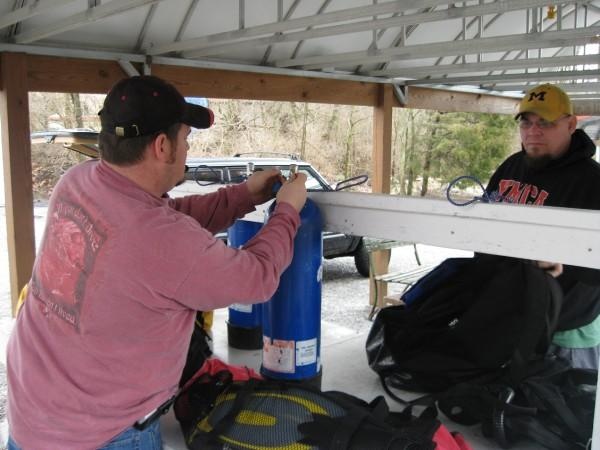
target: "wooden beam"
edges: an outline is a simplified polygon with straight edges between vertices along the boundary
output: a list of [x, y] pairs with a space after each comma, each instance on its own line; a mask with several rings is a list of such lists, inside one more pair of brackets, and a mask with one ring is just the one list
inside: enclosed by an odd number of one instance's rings
[[[170, 81], [186, 96], [205, 96], [211, 98], [283, 101], [295, 101], [366, 106], [376, 106], [379, 84], [344, 80], [265, 74], [156, 64], [151, 66], [151, 73]], [[32, 55], [27, 57], [27, 72], [29, 91], [50, 92], [107, 93], [114, 83], [127, 76], [117, 61], [113, 61]], [[481, 94], [411, 86], [409, 90], [407, 107], [452, 112], [478, 112], [516, 114], [517, 99]], [[394, 107], [401, 106], [394, 100]]]
[[[369, 106], [373, 106], [376, 100], [377, 84], [371, 83], [343, 80], [289, 76], [165, 65], [151, 65], [151, 73], [173, 83], [185, 96], [203, 96], [214, 98], [284, 101], [292, 101]], [[68, 58], [29, 55], [27, 75], [30, 91], [50, 92], [107, 93], [114, 83], [127, 75], [116, 61]]]
[[5, 199], [11, 300], [13, 314], [15, 313], [19, 292], [30, 279], [35, 255], [35, 241], [33, 213], [32, 176], [31, 150], [29, 130], [29, 112], [27, 82], [27, 58], [24, 54], [12, 53], [1, 53], [0, 58], [0, 77], [1, 81], [0, 102], [0, 121], [2, 128], [2, 139]]
[[392, 87], [389, 85], [380, 85], [378, 91], [377, 103], [374, 108], [373, 129], [373, 162], [372, 185], [372, 192], [377, 193], [390, 193], [391, 164], [391, 147], [392, 125], [392, 108], [395, 102]]
[[506, 114], [516, 114], [520, 99], [514, 98], [475, 93], [469, 93], [431, 88], [409, 86], [406, 108], [427, 109], [448, 112], [476, 112]]
[[246, 99], [257, 100], [310, 102], [318, 103], [375, 106], [378, 86], [374, 83], [318, 78], [300, 77], [209, 69], [203, 69], [177, 66], [153, 65], [151, 73], [173, 83], [185, 96], [204, 96], [212, 98]]
[[50, 56], [28, 55], [27, 60], [27, 74], [29, 92], [53, 92], [106, 94], [117, 81], [127, 76], [117, 61], [54, 57]]
[[[390, 193], [391, 183], [391, 147], [392, 125], [392, 116], [395, 99], [391, 85], [378, 85], [377, 103], [374, 108], [373, 121], [373, 147], [372, 192], [377, 193]], [[371, 269], [376, 274], [387, 273], [391, 254], [390, 250], [375, 251], [370, 255]], [[377, 307], [377, 297], [384, 298], [387, 294], [387, 284], [377, 282], [370, 276], [370, 304]]]

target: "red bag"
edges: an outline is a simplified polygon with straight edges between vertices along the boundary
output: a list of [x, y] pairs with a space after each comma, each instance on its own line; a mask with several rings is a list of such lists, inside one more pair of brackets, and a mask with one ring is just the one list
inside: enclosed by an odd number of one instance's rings
[[436, 432], [435, 432], [432, 440], [436, 445], [436, 450], [473, 450], [471, 446], [469, 445], [461, 434], [456, 432], [450, 432], [442, 423], [440, 425]]

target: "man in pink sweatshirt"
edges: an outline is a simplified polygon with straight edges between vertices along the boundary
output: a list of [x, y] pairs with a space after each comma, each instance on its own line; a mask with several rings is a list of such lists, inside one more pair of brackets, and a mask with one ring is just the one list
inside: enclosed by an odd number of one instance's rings
[[8, 346], [8, 364], [10, 449], [161, 449], [160, 423], [157, 419], [142, 431], [133, 426], [174, 395], [184, 364], [196, 311], [218, 309], [233, 303], [265, 302], [276, 290], [280, 276], [292, 259], [294, 237], [300, 222], [298, 213], [306, 201], [305, 175], [283, 184], [276, 197], [276, 207], [267, 224], [241, 249], [230, 248], [212, 236], [272, 197], [272, 185], [282, 177], [277, 171], [256, 172], [245, 182], [209, 194], [170, 199], [165, 194], [183, 179], [190, 127], [209, 128], [214, 119], [211, 110], [188, 103], [173, 86], [156, 77], [142, 76], [122, 80], [111, 89], [101, 110], [100, 159], [83, 163], [68, 171], [53, 190], [44, 237], [36, 259], [26, 301], [20, 311]]

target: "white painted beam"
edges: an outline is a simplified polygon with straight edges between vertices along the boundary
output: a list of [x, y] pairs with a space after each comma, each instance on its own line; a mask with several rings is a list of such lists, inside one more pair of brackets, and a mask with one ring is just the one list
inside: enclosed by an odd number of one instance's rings
[[382, 14], [387, 14], [451, 3], [450, 0], [403, 0], [399, 1], [393, 1], [367, 6], [351, 8], [325, 13], [261, 25], [244, 29], [218, 33], [197, 38], [157, 46], [148, 50], [148, 54], [155, 55], [173, 52], [180, 52], [197, 48], [206, 45], [214, 45], [259, 36], [328, 24]]
[[53, 11], [66, 4], [74, 2], [76, 0], [47, 0], [43, 1], [37, 1], [8, 13], [5, 13], [0, 19], [0, 29], [7, 27], [16, 23], [21, 22], [37, 15]]
[[592, 26], [584, 28], [536, 33], [531, 33], [454, 41], [450, 42], [435, 42], [384, 49], [376, 51], [363, 51], [290, 59], [285, 59], [274, 62], [276, 67], [301, 67], [308, 70], [319, 69], [326, 67], [337, 67], [355, 64], [367, 64], [385, 62], [395, 60], [424, 58], [503, 51], [509, 51], [522, 49], [555, 48], [592, 43], [596, 43], [600, 34], [600, 26]]
[[444, 84], [453, 84], [466, 85], [470, 84], [479, 85], [484, 85], [502, 82], [514, 81], [531, 82], [586, 79], [589, 80], [597, 80], [600, 76], [600, 69], [595, 69], [591, 70], [578, 70], [574, 71], [568, 70], [561, 70], [525, 73], [518, 73], [490, 75], [483, 76], [479, 75], [456, 77], [430, 78], [425, 78], [413, 80], [406, 80], [398, 83], [400, 84], [409, 85]]
[[465, 63], [423, 66], [377, 70], [363, 72], [364, 75], [375, 76], [382, 76], [390, 78], [398, 77], [407, 78], [421, 78], [427, 76], [437, 76], [446, 74], [474, 73], [501, 70], [531, 69], [555, 67], [578, 66], [596, 64], [600, 64], [600, 55], [596, 54], [585, 55], [520, 59], [488, 61], [477, 63]]
[[184, 57], [194, 58], [225, 53], [231, 51], [240, 51], [252, 49], [256, 47], [285, 42], [292, 42], [343, 34], [405, 26], [466, 17], [500, 13], [547, 5], [548, 0], [500, 0], [493, 3], [453, 8], [430, 12], [410, 14], [388, 18], [362, 21], [293, 32], [287, 32], [283, 31], [272, 36], [244, 40], [237, 42], [215, 43], [215, 42], [198, 45], [190, 52], [185, 52]]
[[129, 10], [143, 6], [156, 3], [163, 0], [121, 0], [110, 2], [87, 9], [82, 12], [57, 21], [47, 26], [40, 27], [24, 32], [18, 34], [14, 36], [14, 42], [18, 44], [26, 44], [73, 29], [83, 26], [89, 23], [103, 19], [112, 15], [122, 13]]
[[[596, 93], [600, 91], [600, 83], [560, 83], [556, 85], [568, 93]], [[523, 88], [528, 89], [529, 87], [533, 87], [533, 85], [529, 86], [525, 86], [516, 84], [505, 84], [500, 82], [494, 84], [494, 89], [497, 91], [522, 91]]]
[[309, 197], [317, 203], [323, 217], [325, 230], [379, 238], [391, 239], [531, 259], [546, 260], [587, 267], [600, 268], [600, 211], [595, 211], [520, 205], [478, 203], [464, 207], [457, 207], [446, 201], [387, 195], [343, 192], [310, 193]]
[[138, 76], [141, 74], [139, 72], [131, 62], [123, 59], [119, 59], [118, 62], [120, 66], [123, 70], [129, 77]]

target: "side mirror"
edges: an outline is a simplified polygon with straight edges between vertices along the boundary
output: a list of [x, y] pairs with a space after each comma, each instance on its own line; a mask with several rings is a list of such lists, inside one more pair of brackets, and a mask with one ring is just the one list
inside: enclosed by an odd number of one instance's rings
[[336, 184], [334, 191], [339, 191], [360, 185], [365, 183], [368, 179], [368, 175], [364, 174], [360, 175], [346, 179]]

